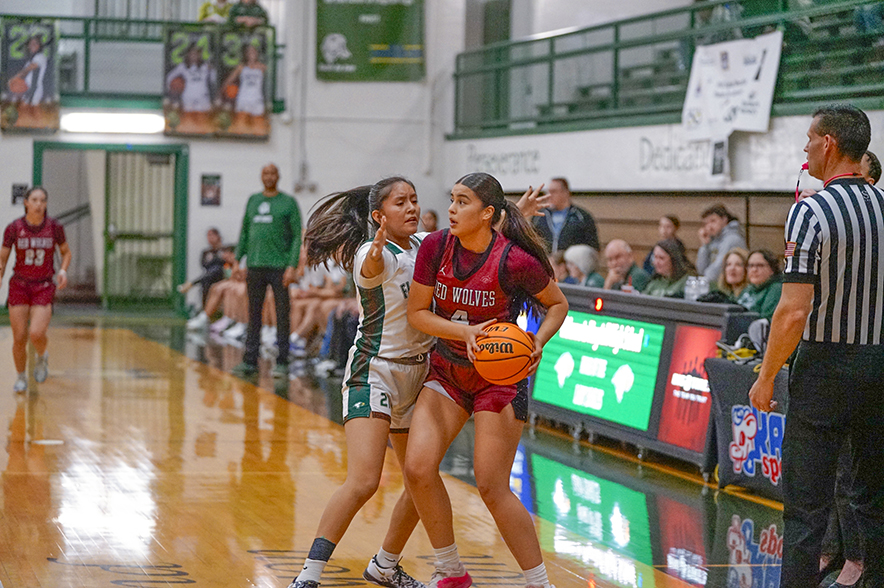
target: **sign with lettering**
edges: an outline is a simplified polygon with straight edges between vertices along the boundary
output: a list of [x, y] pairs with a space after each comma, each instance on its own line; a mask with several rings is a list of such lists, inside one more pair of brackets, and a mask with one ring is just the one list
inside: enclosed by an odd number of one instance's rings
[[569, 312], [564, 324], [547, 344], [535, 378], [533, 398], [542, 402], [644, 431], [648, 429], [651, 410], [661, 356], [665, 327], [661, 325], [574, 311]]
[[721, 337], [721, 330], [687, 325], [679, 325], [676, 329], [675, 340], [671, 357], [659, 427], [658, 440], [697, 452], [702, 452], [705, 446], [712, 402], [704, 362], [707, 358], [715, 356], [717, 349], [716, 343]]
[[768, 130], [772, 100], [778, 72], [783, 34], [780, 30], [748, 39], [744, 39], [696, 47], [682, 117], [682, 123], [691, 138], [711, 139], [728, 137], [734, 130], [764, 132]]
[[731, 409], [732, 440], [728, 447], [733, 473], [753, 477], [759, 474], [769, 480], [771, 484], [778, 485], [782, 474], [782, 447], [785, 428], [785, 415], [775, 412], [765, 413], [746, 405], [735, 405]]
[[317, 0], [316, 74], [318, 79], [330, 81], [417, 81], [424, 78], [425, 72], [423, 0], [386, 0], [382, 3], [375, 0]]

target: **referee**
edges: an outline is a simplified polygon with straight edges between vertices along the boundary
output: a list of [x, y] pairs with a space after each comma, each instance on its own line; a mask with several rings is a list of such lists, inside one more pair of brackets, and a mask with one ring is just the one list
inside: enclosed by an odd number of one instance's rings
[[785, 588], [815, 588], [822, 579], [818, 578], [820, 550], [834, 496], [834, 488], [839, 451], [845, 438], [852, 441], [856, 519], [865, 546], [864, 575], [851, 586], [884, 587], [884, 413], [884, 347], [881, 342], [884, 305], [884, 192], [868, 184], [860, 175], [860, 161], [870, 142], [870, 123], [864, 112], [849, 105], [832, 105], [815, 111], [805, 148], [810, 174], [824, 181], [825, 189], [793, 205], [786, 226], [786, 268], [781, 300], [773, 316], [768, 347], [758, 379], [748, 394], [755, 409], [767, 412], [776, 406], [772, 401], [774, 377], [797, 346], [798, 351], [790, 372], [788, 417], [783, 446], [784, 546], [781, 586]]

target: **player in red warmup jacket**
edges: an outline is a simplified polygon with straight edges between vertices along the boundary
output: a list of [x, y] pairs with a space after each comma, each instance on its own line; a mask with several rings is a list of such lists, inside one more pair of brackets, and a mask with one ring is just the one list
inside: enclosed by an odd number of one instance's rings
[[[430, 370], [416, 404], [405, 460], [406, 484], [435, 551], [436, 569], [429, 588], [467, 588], [473, 582], [460, 560], [454, 540], [450, 499], [439, 474], [439, 466], [446, 450], [469, 418], [475, 412], [474, 471], [480, 494], [524, 575], [527, 587], [551, 588], [530, 514], [509, 488], [509, 477], [529, 407], [526, 380], [514, 385], [493, 385], [479, 376], [472, 364], [485, 326], [497, 321], [514, 322], [524, 305], [541, 312], [545, 307], [545, 317], [537, 332], [530, 374], [536, 370], [544, 345], [563, 324], [569, 305], [554, 279], [542, 239], [511, 203], [507, 201], [498, 180], [485, 173], [472, 173], [460, 179], [452, 189], [449, 211], [450, 230], [430, 234], [423, 242], [418, 253], [408, 300], [407, 319], [414, 328], [439, 338], [430, 360]], [[495, 229], [505, 211], [499, 232]]]
[[[35, 380], [42, 383], [48, 376], [47, 329], [50, 321], [55, 290], [64, 288], [67, 283], [66, 271], [71, 261], [71, 250], [66, 240], [63, 226], [46, 215], [48, 194], [43, 187], [32, 187], [25, 197], [25, 215], [9, 224], [4, 231], [3, 244], [0, 250], [0, 282], [4, 274], [11, 251], [15, 247], [16, 259], [13, 274], [9, 282], [8, 303], [10, 321], [13, 333], [13, 356], [17, 374], [14, 391], [21, 394], [27, 390], [26, 362], [28, 338], [33, 342], [38, 357], [34, 372]], [[56, 247], [61, 255], [61, 266], [56, 274], [54, 263]], [[57, 276], [57, 284], [53, 280]]]

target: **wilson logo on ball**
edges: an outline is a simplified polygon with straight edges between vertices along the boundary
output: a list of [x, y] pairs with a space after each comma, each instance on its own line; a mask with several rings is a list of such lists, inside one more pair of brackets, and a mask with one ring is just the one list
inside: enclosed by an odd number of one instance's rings
[[484, 329], [486, 336], [477, 341], [478, 349], [474, 363], [475, 368], [481, 377], [492, 383], [502, 385], [510, 385], [524, 380], [527, 376], [532, 364], [532, 354], [534, 350], [534, 342], [532, 337], [513, 323], [495, 323]]
[[478, 344], [481, 351], [484, 351], [492, 355], [501, 354], [513, 354], [513, 344], [510, 342], [490, 341], [492, 342], [482, 342]]

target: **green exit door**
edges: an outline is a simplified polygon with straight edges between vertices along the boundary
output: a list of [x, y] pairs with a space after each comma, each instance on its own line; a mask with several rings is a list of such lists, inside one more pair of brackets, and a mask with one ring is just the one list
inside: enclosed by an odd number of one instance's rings
[[172, 309], [174, 287], [173, 272], [174, 250], [174, 180], [175, 154], [108, 152], [106, 174], [105, 273], [105, 299], [109, 307], [134, 305]]
[[36, 142], [34, 146], [35, 182], [39, 182], [42, 171], [43, 151], [51, 149], [104, 151], [104, 207], [93, 202], [93, 216], [97, 205], [105, 210], [95, 220], [103, 219], [103, 259], [99, 294], [106, 308], [146, 308], [184, 311], [183, 298], [174, 287], [183, 281], [186, 274], [186, 251], [188, 148], [182, 145], [80, 144], [47, 142]]

